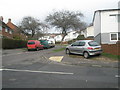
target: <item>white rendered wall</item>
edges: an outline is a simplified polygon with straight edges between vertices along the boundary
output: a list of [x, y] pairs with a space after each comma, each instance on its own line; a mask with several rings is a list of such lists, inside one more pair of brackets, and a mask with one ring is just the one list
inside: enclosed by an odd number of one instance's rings
[[94, 36], [94, 30], [93, 26], [91, 26], [87, 28], [87, 37], [92, 36]]
[[94, 26], [94, 37], [96, 37], [100, 32], [101, 34], [101, 17], [100, 12], [96, 12], [95, 15], [93, 24]]
[[107, 33], [114, 32], [118, 32], [118, 23], [117, 16], [109, 16], [112, 15], [118, 14], [118, 11], [103, 11], [105, 12], [101, 12], [101, 33]]

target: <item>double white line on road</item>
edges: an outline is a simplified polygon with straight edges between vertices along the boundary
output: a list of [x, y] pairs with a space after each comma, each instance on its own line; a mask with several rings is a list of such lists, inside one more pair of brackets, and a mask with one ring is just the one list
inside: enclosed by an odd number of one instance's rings
[[27, 72], [36, 73], [40, 73], [53, 74], [58, 74], [69, 75], [73, 75], [74, 73], [61, 72], [56, 72], [44, 71], [39, 71], [27, 70], [23, 70], [11, 69], [0, 69], [0, 71], [8, 71], [21, 72]]

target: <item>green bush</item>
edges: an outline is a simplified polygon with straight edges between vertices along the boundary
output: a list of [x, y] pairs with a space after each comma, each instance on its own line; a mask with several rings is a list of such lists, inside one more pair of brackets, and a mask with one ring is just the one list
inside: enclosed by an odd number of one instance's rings
[[77, 40], [84, 40], [85, 39], [84, 35], [79, 35], [77, 38]]
[[55, 44], [60, 44], [62, 42], [55, 42]]
[[20, 40], [16, 40], [4, 38], [2, 40], [2, 48], [5, 49], [10, 49], [21, 48], [25, 48], [27, 43], [27, 41]]
[[78, 39], [75, 39], [68, 41], [68, 44], [71, 44], [77, 40]]
[[68, 41], [68, 44], [70, 44], [78, 40], [84, 40], [85, 39], [84, 35], [79, 35], [77, 38], [72, 40]]

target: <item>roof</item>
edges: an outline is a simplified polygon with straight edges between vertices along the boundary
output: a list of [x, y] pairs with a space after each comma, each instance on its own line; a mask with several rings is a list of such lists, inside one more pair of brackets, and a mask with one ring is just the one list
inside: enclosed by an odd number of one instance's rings
[[105, 12], [110, 11], [120, 11], [120, 9], [107, 9], [103, 10], [96, 10], [94, 13], [93, 19], [92, 23], [93, 23], [95, 16], [96, 12], [103, 12], [107, 11]]
[[5, 27], [9, 28], [9, 30], [13, 31], [9, 26], [2, 21], [1, 20], [2, 24], [2, 27], [6, 28]]

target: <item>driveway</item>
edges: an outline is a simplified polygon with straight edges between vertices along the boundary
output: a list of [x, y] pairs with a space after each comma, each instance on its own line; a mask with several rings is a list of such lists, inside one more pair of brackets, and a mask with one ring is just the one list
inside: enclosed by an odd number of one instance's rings
[[[101, 67], [105, 67], [118, 68], [118, 61], [117, 60], [113, 60], [109, 58], [102, 56], [93, 56], [88, 59], [85, 59], [83, 56], [75, 54], [71, 54], [69, 55], [65, 53], [65, 50], [57, 52], [49, 52], [49, 54], [44, 54], [45, 57], [49, 59], [52, 57], [55, 57], [55, 60], [57, 56], [58, 57], [62, 57], [61, 61], [60, 61], [56, 60], [56, 62], [58, 61], [58, 63], [72, 65], [74, 65], [83, 66], [81, 65], [86, 66]], [[57, 49], [59, 48], [61, 47], [57, 47]]]

